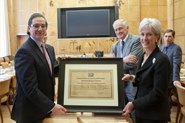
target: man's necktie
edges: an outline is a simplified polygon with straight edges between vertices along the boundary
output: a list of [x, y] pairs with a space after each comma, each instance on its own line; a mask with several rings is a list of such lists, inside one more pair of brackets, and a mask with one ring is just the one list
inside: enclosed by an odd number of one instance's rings
[[164, 54], [168, 53], [167, 52], [167, 48], [169, 47], [165, 46], [164, 49]]
[[124, 45], [124, 41], [122, 39], [122, 55], [123, 53]]
[[51, 62], [46, 51], [45, 44], [43, 42], [41, 46], [42, 47], [45, 57], [49, 65], [51, 74], [52, 74], [52, 71]]

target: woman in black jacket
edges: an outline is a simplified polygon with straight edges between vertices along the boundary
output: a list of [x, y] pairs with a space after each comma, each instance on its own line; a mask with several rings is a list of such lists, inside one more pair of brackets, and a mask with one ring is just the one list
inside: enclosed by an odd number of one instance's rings
[[129, 113], [135, 108], [136, 122], [137, 123], [167, 123], [170, 118], [170, 111], [168, 99], [168, 87], [170, 76], [171, 71], [170, 64], [168, 57], [159, 50], [158, 45], [158, 44], [161, 39], [161, 25], [159, 21], [156, 19], [146, 18], [140, 23], [139, 30], [141, 43], [145, 51], [141, 56], [138, 63], [137, 71], [135, 76], [133, 75], [125, 74], [122, 80], [127, 81], [133, 81], [133, 85], [138, 87], [137, 94], [136, 92], [135, 100], [132, 102], [127, 103], [127, 104], [123, 110], [125, 115]]

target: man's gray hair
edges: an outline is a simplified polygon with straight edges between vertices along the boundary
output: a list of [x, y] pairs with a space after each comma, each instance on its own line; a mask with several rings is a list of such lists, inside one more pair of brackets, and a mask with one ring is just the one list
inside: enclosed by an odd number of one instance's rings
[[141, 36], [141, 30], [148, 27], [153, 30], [154, 34], [156, 35], [160, 35], [156, 43], [157, 46], [159, 44], [159, 40], [160, 42], [162, 37], [161, 36], [161, 31], [162, 33], [161, 29], [161, 25], [160, 21], [154, 18], [144, 18], [140, 23], [139, 28], [139, 32]]
[[119, 19], [115, 21], [114, 20], [113, 27], [115, 23], [118, 22], [118, 21], [123, 23], [123, 26], [127, 27], [127, 22], [126, 21], [122, 19]]

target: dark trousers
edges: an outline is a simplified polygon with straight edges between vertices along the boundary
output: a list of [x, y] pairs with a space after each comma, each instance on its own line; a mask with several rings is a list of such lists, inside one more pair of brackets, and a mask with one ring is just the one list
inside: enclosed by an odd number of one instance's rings
[[[44, 120], [36, 122], [37, 123], [42, 123], [43, 121]], [[18, 122], [17, 122], [15, 123], [20, 123]]]
[[[133, 123], [136, 123], [135, 116], [135, 110], [134, 108], [130, 114], [131, 120], [132, 118]], [[128, 99], [125, 93], [125, 105], [128, 103]]]
[[169, 97], [173, 94], [171, 92], [172, 88], [168, 88], [168, 97]]
[[[35, 123], [42, 123], [44, 121], [42, 120], [38, 121]], [[15, 122], [18, 123], [20, 122]]]
[[167, 123], [167, 120], [153, 120], [143, 119], [139, 117], [135, 116], [136, 118], [136, 123]]
[[172, 88], [168, 88], [168, 97], [170, 106], [170, 110], [171, 109], [173, 105], [173, 100], [172, 102], [171, 96], [173, 95], [171, 91], [172, 91]]

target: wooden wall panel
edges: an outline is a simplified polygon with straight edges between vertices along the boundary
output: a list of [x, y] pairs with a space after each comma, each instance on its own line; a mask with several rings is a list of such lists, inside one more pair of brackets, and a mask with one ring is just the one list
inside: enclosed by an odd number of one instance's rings
[[[144, 18], [152, 18], [154, 17], [161, 20], [163, 29], [164, 30], [170, 25], [172, 25], [172, 21], [170, 24], [168, 23], [167, 8], [167, 0], [61, 0], [46, 0], [8, 0], [9, 16], [11, 21], [9, 22], [11, 35], [11, 42], [13, 43], [16, 39], [16, 34], [26, 34], [28, 17], [29, 18], [33, 13], [37, 12], [42, 13], [46, 18], [48, 22], [49, 26], [47, 31], [48, 35], [48, 43], [54, 46], [56, 54], [80, 54], [80, 56], [83, 52], [92, 53], [96, 50], [100, 49], [105, 50], [106, 53], [110, 53], [112, 44], [119, 40], [116, 38], [97, 38], [93, 39], [96, 44], [88, 47], [84, 44], [91, 43], [89, 42], [93, 40], [91, 38], [87, 39], [69, 39], [65, 40], [61, 39], [58, 39], [57, 28], [57, 7], [61, 8], [62, 7], [66, 8], [67, 7], [80, 7], [103, 6], [119, 6], [119, 19], [125, 19], [128, 23], [130, 29], [129, 33], [139, 35], [138, 29], [140, 21]], [[12, 51], [12, 55], [16, 54], [15, 47]], [[64, 45], [61, 44], [64, 43]]]

